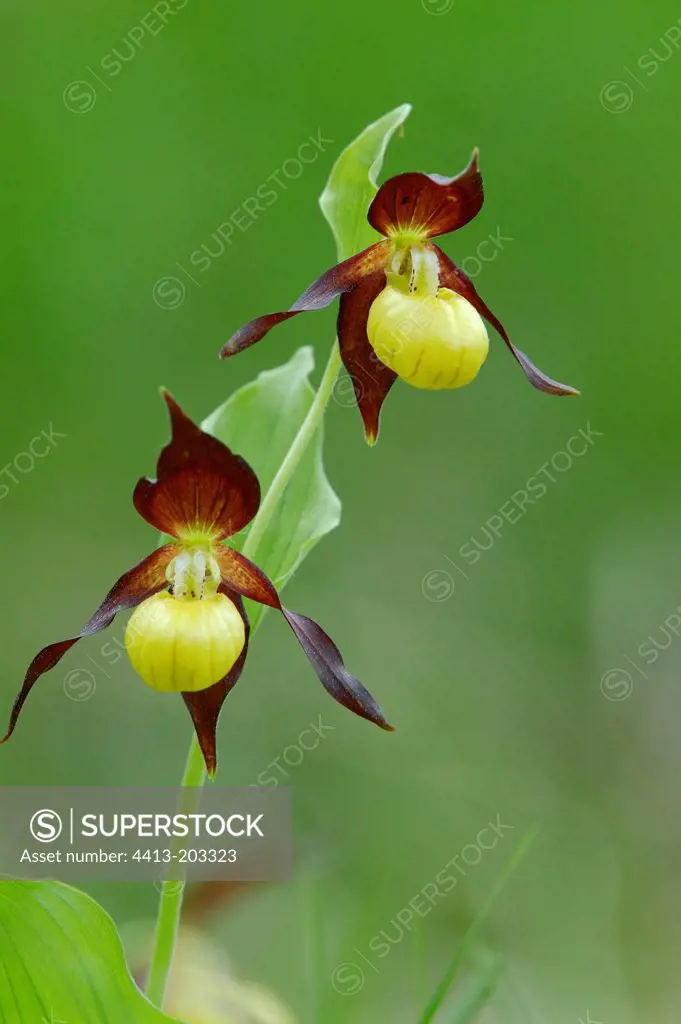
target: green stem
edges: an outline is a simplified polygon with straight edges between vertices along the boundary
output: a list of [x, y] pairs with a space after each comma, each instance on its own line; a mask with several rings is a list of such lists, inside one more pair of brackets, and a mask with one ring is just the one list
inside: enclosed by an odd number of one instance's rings
[[[176, 944], [182, 910], [185, 886], [183, 881], [164, 881], [162, 883], [146, 992], [147, 996], [152, 1004], [162, 1009]], [[182, 781], [182, 809], [187, 813], [195, 812], [200, 802], [202, 788], [206, 779], [205, 761], [195, 734], [193, 734]], [[191, 793], [184, 792], [186, 788], [194, 789]]]
[[[321, 381], [308, 412], [265, 496], [245, 541], [243, 555], [254, 560], [257, 550], [288, 484], [316, 433], [328, 405], [341, 363], [339, 345], [335, 341]], [[162, 886], [146, 993], [152, 1004], [162, 1009], [179, 930], [183, 903], [184, 885], [173, 882], [164, 882]], [[190, 796], [191, 803], [198, 807], [201, 789], [207, 780], [204, 761], [196, 736], [193, 734], [181, 787], [198, 787], [198, 792]]]

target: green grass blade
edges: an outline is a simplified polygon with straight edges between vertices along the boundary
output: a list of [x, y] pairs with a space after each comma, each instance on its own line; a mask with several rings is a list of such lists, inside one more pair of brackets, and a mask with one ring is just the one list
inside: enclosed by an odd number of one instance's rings
[[455, 1011], [450, 1024], [473, 1024], [481, 1011], [495, 994], [498, 987], [502, 972], [500, 961], [495, 958], [492, 962], [480, 975], [465, 999]]
[[536, 826], [523, 837], [506, 866], [492, 888], [482, 908], [461, 939], [443, 976], [428, 1004], [423, 1014], [419, 1019], [418, 1024], [431, 1024], [439, 1010], [440, 1010], [459, 971], [466, 960], [473, 944], [484, 924], [494, 904], [510, 878], [524, 858], [536, 836], [538, 830]]

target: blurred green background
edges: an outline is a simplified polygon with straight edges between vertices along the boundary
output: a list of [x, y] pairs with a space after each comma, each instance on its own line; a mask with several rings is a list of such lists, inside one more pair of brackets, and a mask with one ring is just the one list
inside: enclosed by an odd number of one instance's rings
[[[337, 153], [370, 121], [405, 100], [415, 104], [403, 138], [392, 141], [383, 176], [412, 168], [454, 174], [479, 144], [488, 200], [480, 216], [443, 245], [471, 274], [483, 252], [475, 283], [520, 346], [547, 372], [582, 389], [579, 400], [556, 400], [534, 392], [495, 335], [489, 360], [472, 388], [432, 394], [396, 384], [386, 405], [377, 449], [364, 445], [358, 413], [341, 386], [327, 418], [327, 469], [345, 505], [342, 527], [316, 549], [288, 590], [288, 604], [321, 620], [399, 731], [383, 735], [328, 699], [283, 623], [270, 615], [221, 720], [219, 784], [249, 784], [320, 716], [334, 730], [297, 766], [284, 766], [295, 798], [299, 870], [292, 884], [244, 892], [206, 922], [241, 974], [275, 990], [301, 1021], [410, 1022], [523, 834], [537, 823], [540, 837], [498, 902], [484, 941], [502, 957], [504, 977], [481, 1022], [629, 1023], [678, 1021], [681, 914], [679, 770], [681, 561], [679, 540], [679, 310], [676, 271], [679, 230], [679, 6], [665, 0], [559, 4], [428, 0], [274, 4], [171, 3], [165, 27], [141, 0], [103, 4], [5, 1], [4, 186], [2, 190], [3, 360], [0, 515], [4, 585], [1, 696], [7, 712], [34, 651], [80, 627], [116, 577], [157, 540], [130, 507], [133, 482], [152, 469], [168, 430], [157, 387], [166, 384], [198, 419], [262, 369], [284, 362], [300, 344], [313, 344], [321, 368], [333, 337], [335, 308], [289, 322], [248, 353], [220, 365], [216, 352], [232, 331], [256, 314], [286, 307], [334, 258], [334, 246], [316, 202]], [[120, 622], [107, 635], [83, 644], [35, 689], [12, 743], [0, 750], [2, 784], [172, 784], [180, 775], [191, 726], [182, 704], [149, 692], [122, 658], [111, 665], [101, 646], [124, 633]], [[396, 916], [495, 816], [513, 827], [401, 941]], [[189, 259], [231, 215], [276, 172], [285, 186], [202, 272]], [[154, 911], [152, 886], [93, 888], [120, 926]], [[547, 463], [555, 482], [495, 537], [488, 520]], [[326, 149], [294, 179], [281, 169], [319, 131]], [[30, 440], [51, 427], [64, 437], [29, 469]], [[595, 440], [582, 457], [552, 459], [588, 423]], [[96, 679], [92, 700], [67, 700], [70, 685], [77, 670]], [[384, 930], [391, 952], [379, 959], [369, 943]], [[340, 962], [355, 963], [360, 972], [331, 976]], [[503, 248], [478, 247], [501, 231]]]

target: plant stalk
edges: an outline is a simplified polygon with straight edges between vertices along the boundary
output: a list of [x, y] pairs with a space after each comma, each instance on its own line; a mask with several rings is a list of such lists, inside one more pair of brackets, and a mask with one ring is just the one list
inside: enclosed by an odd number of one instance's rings
[[[146, 988], [146, 994], [152, 1004], [162, 1009], [176, 945], [184, 897], [185, 881], [162, 881], [153, 944], [153, 949]], [[195, 734], [193, 734], [182, 780], [182, 804], [187, 813], [195, 812], [200, 802], [202, 789], [206, 779], [205, 761]]]

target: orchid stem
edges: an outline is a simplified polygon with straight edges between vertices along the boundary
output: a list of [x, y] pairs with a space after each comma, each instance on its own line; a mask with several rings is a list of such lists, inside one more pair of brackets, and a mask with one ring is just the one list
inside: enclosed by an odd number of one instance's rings
[[[153, 949], [145, 993], [152, 1004], [162, 1009], [178, 936], [184, 896], [185, 883], [181, 881], [162, 881], [161, 890], [153, 943]], [[203, 755], [195, 735], [193, 735], [182, 780], [183, 811], [191, 813], [196, 811], [200, 802], [201, 792], [206, 779], [206, 771]], [[192, 788], [194, 792], [189, 794], [184, 791]]]
[[[317, 431], [329, 402], [341, 363], [338, 343], [334, 342], [321, 382], [308, 412], [273, 480], [262, 502], [244, 543], [243, 555], [254, 560], [257, 550], [288, 484]], [[185, 884], [163, 881], [154, 935], [153, 948], [146, 990], [147, 997], [153, 1005], [162, 1010], [172, 965], [181, 919]], [[193, 787], [198, 791], [190, 796], [195, 810], [207, 777], [202, 753], [195, 735], [193, 734], [181, 786], [189, 788]]]

